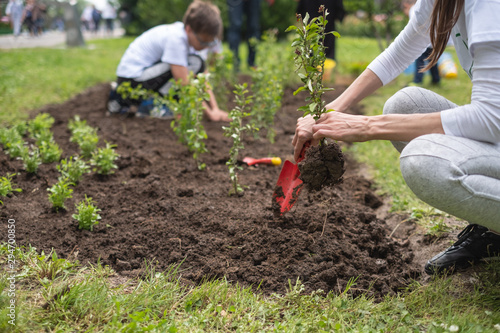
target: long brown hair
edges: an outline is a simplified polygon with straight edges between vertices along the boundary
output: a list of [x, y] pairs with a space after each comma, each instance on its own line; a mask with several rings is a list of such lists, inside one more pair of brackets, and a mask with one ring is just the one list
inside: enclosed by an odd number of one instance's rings
[[439, 58], [444, 51], [449, 40], [452, 28], [457, 22], [464, 5], [464, 0], [436, 0], [431, 14], [430, 33], [430, 37], [433, 50], [429, 57], [428, 56], [429, 64], [421, 70], [423, 72], [429, 69], [436, 64]]

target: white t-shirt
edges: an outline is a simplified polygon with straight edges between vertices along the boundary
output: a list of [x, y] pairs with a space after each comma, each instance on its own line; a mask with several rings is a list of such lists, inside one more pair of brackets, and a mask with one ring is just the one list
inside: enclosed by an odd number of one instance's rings
[[[452, 30], [451, 36], [461, 65], [472, 80], [471, 104], [469, 104], [441, 112], [441, 118], [445, 134], [469, 138], [476, 140], [500, 144], [500, 20], [496, 17], [500, 11], [500, 0], [465, 0], [464, 8], [457, 23]], [[408, 24], [391, 45], [368, 66], [381, 80], [384, 85], [391, 81], [407, 68], [426, 48], [430, 41], [429, 33], [430, 17], [435, 0], [418, 0], [415, 6], [415, 10]]]
[[148, 30], [135, 39], [129, 46], [122, 57], [116, 72], [117, 76], [127, 78], [136, 78], [140, 76], [145, 69], [159, 62], [187, 67], [188, 56], [190, 48], [187, 35], [182, 22], [174, 22], [176, 23], [156, 26]]

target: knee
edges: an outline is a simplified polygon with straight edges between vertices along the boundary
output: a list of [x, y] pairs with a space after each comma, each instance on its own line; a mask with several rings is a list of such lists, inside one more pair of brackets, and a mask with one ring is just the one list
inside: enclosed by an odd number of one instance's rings
[[436, 202], [446, 201], [445, 197], [450, 196], [450, 192], [456, 191], [457, 185], [464, 176], [463, 172], [449, 157], [445, 147], [434, 144], [436, 136], [440, 134], [432, 134], [419, 137], [408, 143], [401, 153], [400, 162], [400, 168], [404, 179], [409, 188], [422, 200], [434, 206]]
[[418, 87], [405, 87], [397, 92], [387, 100], [384, 106], [383, 110], [383, 114], [406, 114], [413, 113], [415, 108], [415, 101], [410, 97], [415, 95], [420, 88]]

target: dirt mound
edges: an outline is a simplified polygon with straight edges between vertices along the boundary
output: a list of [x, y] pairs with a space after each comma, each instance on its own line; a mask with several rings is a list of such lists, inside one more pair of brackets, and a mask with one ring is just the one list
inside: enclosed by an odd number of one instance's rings
[[[301, 280], [309, 291], [318, 290], [342, 292], [351, 278], [358, 278], [352, 292], [379, 296], [397, 291], [406, 285], [407, 279], [419, 277], [423, 268], [414, 261], [414, 253], [409, 242], [390, 237], [392, 228], [374, 212], [382, 203], [372, 190], [370, 182], [361, 175], [356, 164], [346, 156], [343, 183], [313, 193], [304, 189], [293, 209], [282, 218], [274, 219], [272, 212], [272, 195], [281, 167], [262, 165], [255, 167], [246, 166], [239, 173], [239, 183], [248, 186], [242, 197], [228, 196], [231, 183], [226, 164], [232, 142], [223, 136], [222, 123], [204, 122], [208, 137], [206, 144], [210, 152], [201, 156], [208, 168], [200, 172], [185, 146], [178, 143], [168, 121], [105, 115], [105, 103], [110, 85], [100, 84], [60, 105], [50, 105], [36, 111], [50, 113], [56, 120], [53, 126], [54, 137], [63, 150], [65, 158], [78, 153], [78, 147], [69, 140], [68, 121], [78, 115], [90, 125], [99, 128], [100, 146], [107, 141], [116, 145], [120, 156], [116, 173], [106, 177], [88, 174], [74, 190], [73, 197], [66, 202], [69, 211], [52, 212], [46, 189], [57, 181], [56, 163], [41, 165], [37, 176], [27, 176], [20, 161], [10, 160], [5, 153], [0, 154], [1, 173], [18, 172], [13, 180], [23, 191], [3, 200], [0, 212], [3, 219], [12, 218], [16, 220], [16, 236], [19, 244], [33, 246], [46, 252], [55, 249], [60, 257], [74, 255], [83, 264], [100, 261], [124, 275], [139, 274], [146, 260], [153, 261], [160, 270], [179, 263], [183, 281], [196, 284], [204, 279], [224, 277], [245, 286], [258, 286], [264, 293], [285, 292], [289, 281]], [[293, 96], [291, 89], [285, 92], [282, 108], [276, 116], [276, 144], [270, 144], [262, 139], [245, 138], [245, 149], [240, 157], [249, 156], [256, 158], [272, 156], [293, 159], [291, 142], [298, 114], [297, 108], [304, 103], [304, 96]], [[92, 232], [78, 229], [76, 221], [71, 218], [75, 205], [86, 195], [92, 197], [101, 211], [102, 220]], [[345, 89], [337, 86], [328, 99]]]

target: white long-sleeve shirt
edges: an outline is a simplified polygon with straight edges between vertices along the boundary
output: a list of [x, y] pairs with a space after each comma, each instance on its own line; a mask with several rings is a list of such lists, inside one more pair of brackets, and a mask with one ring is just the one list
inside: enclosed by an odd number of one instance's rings
[[[450, 135], [464, 137], [476, 140], [500, 144], [500, 21], [497, 17], [500, 12], [500, 0], [465, 0], [464, 8], [451, 34], [460, 63], [472, 81], [471, 103], [441, 112], [441, 119], [445, 134]], [[407, 68], [427, 47], [430, 41], [429, 33], [430, 17], [435, 0], [418, 0], [415, 6], [415, 11], [408, 24], [391, 45], [372, 62], [368, 67], [380, 78], [384, 85], [391, 81]]]

